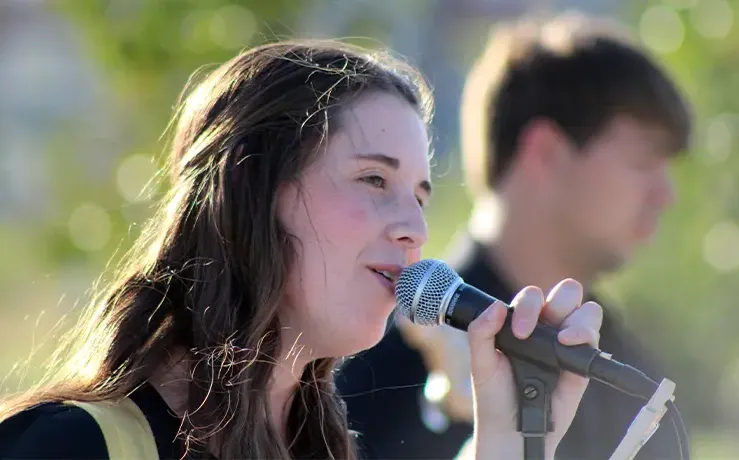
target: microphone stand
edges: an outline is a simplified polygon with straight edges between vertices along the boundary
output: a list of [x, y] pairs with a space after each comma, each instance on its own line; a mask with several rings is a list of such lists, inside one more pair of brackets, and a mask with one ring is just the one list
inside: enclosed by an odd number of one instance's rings
[[511, 363], [517, 389], [519, 411], [518, 416], [518, 428], [524, 439], [524, 460], [545, 460], [545, 437], [547, 433], [553, 431], [553, 424], [551, 418], [552, 394], [560, 374], [541, 369], [525, 361], [515, 358], [509, 358]]
[[[551, 418], [551, 397], [560, 374], [539, 368], [525, 361], [515, 358], [509, 358], [513, 369], [517, 390], [519, 411], [518, 416], [518, 428], [524, 439], [524, 460], [545, 460], [545, 435], [554, 430]], [[674, 400], [675, 383], [667, 379], [663, 379], [655, 392], [630, 425], [624, 437], [608, 460], [632, 460], [659, 427], [659, 423], [667, 411], [667, 403]]]

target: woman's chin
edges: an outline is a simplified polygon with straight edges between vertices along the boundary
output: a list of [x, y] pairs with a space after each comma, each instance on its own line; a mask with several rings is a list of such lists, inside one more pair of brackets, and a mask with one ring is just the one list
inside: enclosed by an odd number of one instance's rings
[[357, 331], [353, 334], [347, 334], [345, 337], [346, 351], [342, 356], [347, 356], [357, 354], [374, 347], [379, 344], [386, 334], [387, 326], [387, 322], [380, 324], [374, 325], [370, 328], [367, 324], [361, 331]]

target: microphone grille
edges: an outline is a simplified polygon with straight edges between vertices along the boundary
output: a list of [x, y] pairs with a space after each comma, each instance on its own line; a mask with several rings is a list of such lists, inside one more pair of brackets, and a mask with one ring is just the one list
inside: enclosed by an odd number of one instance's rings
[[444, 297], [460, 278], [458, 274], [444, 262], [432, 259], [425, 259], [405, 268], [401, 273], [396, 283], [395, 292], [397, 307], [403, 315], [414, 323], [422, 326], [439, 325], [440, 321], [439, 317]]

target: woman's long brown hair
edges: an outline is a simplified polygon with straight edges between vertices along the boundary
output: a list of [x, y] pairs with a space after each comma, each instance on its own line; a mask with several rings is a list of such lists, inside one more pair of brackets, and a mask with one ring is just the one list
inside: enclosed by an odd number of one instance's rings
[[296, 242], [277, 218], [277, 197], [280, 186], [297, 181], [329, 134], [329, 125], [345, 104], [370, 91], [390, 92], [404, 99], [427, 120], [431, 111], [428, 91], [418, 73], [391, 58], [331, 42], [285, 42], [252, 48], [219, 67], [190, 93], [180, 108], [169, 162], [172, 184], [169, 194], [135, 246], [118, 278], [97, 302], [93, 302], [69, 337], [74, 353], [63, 358], [43, 382], [0, 406], [0, 419], [44, 402], [67, 400], [92, 401], [125, 397], [171, 362], [171, 350], [185, 349], [190, 373], [183, 436], [189, 449], [208, 449], [223, 459], [266, 458], [352, 458], [356, 456], [343, 405], [335, 391], [333, 375], [337, 358], [318, 359], [308, 364], [289, 410], [286, 442], [275, 430], [270, 420], [268, 385], [281, 350], [278, 311], [289, 268], [294, 264]]

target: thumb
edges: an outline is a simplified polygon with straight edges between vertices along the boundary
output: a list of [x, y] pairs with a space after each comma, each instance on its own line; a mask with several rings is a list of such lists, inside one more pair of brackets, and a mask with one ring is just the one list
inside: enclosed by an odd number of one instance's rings
[[498, 300], [490, 306], [468, 326], [467, 335], [470, 348], [471, 369], [473, 384], [478, 385], [488, 381], [493, 378], [501, 366], [501, 361], [505, 357], [495, 349], [495, 336], [504, 325], [508, 310], [505, 304]]

